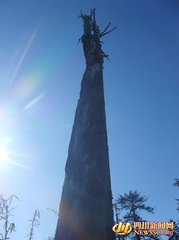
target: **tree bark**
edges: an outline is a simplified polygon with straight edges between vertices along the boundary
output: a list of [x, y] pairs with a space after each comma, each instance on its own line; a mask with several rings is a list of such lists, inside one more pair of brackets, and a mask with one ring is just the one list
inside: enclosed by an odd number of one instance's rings
[[67, 161], [65, 169], [65, 177], [61, 199], [59, 217], [56, 231], [55, 240], [114, 240], [115, 236], [112, 230], [113, 223], [112, 200], [109, 163], [106, 125], [105, 108], [103, 82], [103, 60], [102, 51], [97, 38], [94, 34], [91, 18], [90, 16], [82, 15], [84, 26], [84, 34], [81, 39], [83, 46], [86, 63], [86, 69], [82, 80], [80, 96], [77, 107], [75, 117], [69, 148]]

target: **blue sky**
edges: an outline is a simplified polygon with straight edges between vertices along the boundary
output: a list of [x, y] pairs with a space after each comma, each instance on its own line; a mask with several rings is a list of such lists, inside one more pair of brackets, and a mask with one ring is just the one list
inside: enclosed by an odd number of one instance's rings
[[111, 62], [105, 62], [104, 71], [105, 97], [111, 172], [112, 189], [114, 198], [118, 195], [136, 189], [143, 194], [149, 197], [148, 203], [155, 208], [155, 215], [147, 216], [150, 221], [166, 221], [170, 218], [178, 219], [176, 200], [178, 196], [178, 189], [172, 186], [173, 178], [179, 178], [179, 147], [179, 89], [178, 74], [179, 50], [178, 46], [179, 38], [178, 24], [179, 12], [179, 4], [177, 0], [136, 0], [119, 0], [107, 1], [93, 0], [89, 1], [75, 0], [58, 1], [42, 0], [35, 1], [9, 0], [0, 2], [0, 133], [0, 151], [1, 155], [0, 168], [0, 192], [7, 196], [14, 193], [20, 198], [20, 202], [13, 203], [18, 206], [14, 212], [17, 229], [13, 239], [23, 239], [28, 231], [28, 219], [32, 218], [33, 211], [37, 208], [41, 211], [41, 224], [36, 233], [36, 239], [42, 239], [54, 233], [56, 225], [56, 216], [45, 208], [58, 209], [64, 176], [64, 170], [70, 137], [77, 101], [79, 97], [80, 85], [85, 66], [85, 62], [81, 45], [77, 43], [82, 34], [82, 21], [77, 18], [81, 9], [87, 14], [91, 8], [96, 7], [98, 23], [102, 29], [111, 21], [113, 25], [119, 28], [104, 38], [104, 51], [110, 55]]

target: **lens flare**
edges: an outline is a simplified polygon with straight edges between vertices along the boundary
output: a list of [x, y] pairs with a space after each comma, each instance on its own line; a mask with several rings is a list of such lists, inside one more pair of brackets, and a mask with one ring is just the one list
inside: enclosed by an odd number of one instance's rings
[[45, 92], [41, 94], [28, 103], [22, 110], [23, 111], [27, 110], [28, 109], [38, 102], [39, 101], [45, 96]]
[[18, 62], [14, 72], [9, 82], [9, 86], [12, 85], [21, 67], [21, 66], [23, 63], [32, 45], [37, 34], [39, 30], [39, 26], [37, 26], [33, 32], [27, 43], [27, 44]]

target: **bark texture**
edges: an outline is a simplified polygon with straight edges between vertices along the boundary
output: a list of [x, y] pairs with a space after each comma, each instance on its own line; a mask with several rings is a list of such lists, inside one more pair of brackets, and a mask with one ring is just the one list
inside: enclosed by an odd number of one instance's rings
[[95, 38], [92, 23], [93, 16], [81, 15], [84, 23], [84, 34], [81, 39], [83, 45], [86, 62], [86, 69], [82, 80], [80, 96], [77, 107], [75, 117], [69, 148], [67, 161], [65, 169], [65, 177], [62, 194], [60, 206], [59, 218], [56, 231], [55, 240], [111, 240], [115, 239], [112, 229], [113, 224], [112, 201], [110, 174], [108, 151], [106, 124], [104, 96], [102, 67], [103, 63], [103, 54], [100, 43]]

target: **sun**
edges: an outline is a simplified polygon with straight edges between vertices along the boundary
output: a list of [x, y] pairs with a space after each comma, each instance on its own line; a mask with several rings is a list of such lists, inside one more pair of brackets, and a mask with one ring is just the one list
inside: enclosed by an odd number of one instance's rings
[[[23, 162], [25, 162], [28, 158], [29, 160], [29, 155], [25, 154], [20, 151], [14, 150], [16, 147], [16, 139], [17, 135], [16, 132], [19, 127], [17, 123], [18, 122], [18, 118], [20, 115], [18, 109], [14, 108], [12, 104], [1, 104], [0, 102], [0, 134], [1, 132], [0, 141], [0, 170], [1, 172], [7, 170], [5, 171], [11, 170], [13, 166], [22, 168], [27, 170], [31, 170], [31, 168], [25, 164], [24, 166]], [[26, 106], [27, 109], [30, 106]]]
[[8, 152], [4, 146], [0, 146], [0, 169], [4, 168], [4, 166], [5, 168], [8, 162]]

